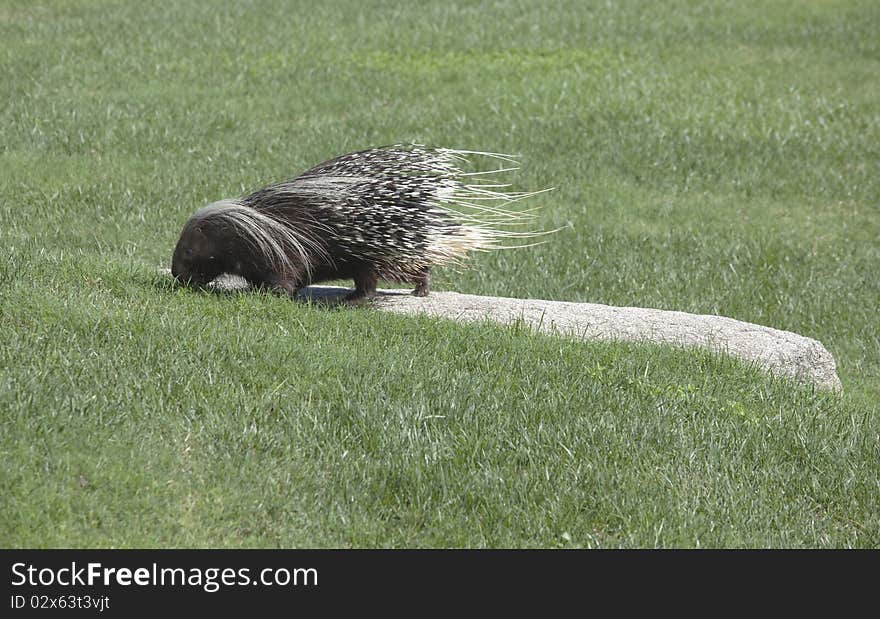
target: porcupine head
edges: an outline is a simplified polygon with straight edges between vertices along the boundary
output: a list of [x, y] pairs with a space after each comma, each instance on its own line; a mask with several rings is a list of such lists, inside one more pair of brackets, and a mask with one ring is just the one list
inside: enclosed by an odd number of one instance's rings
[[283, 264], [276, 264], [271, 252], [267, 252], [259, 237], [254, 238], [253, 227], [241, 223], [250, 221], [255, 217], [253, 211], [232, 200], [223, 200], [204, 207], [192, 215], [184, 226], [172, 257], [172, 275], [180, 282], [196, 286], [204, 286], [221, 274], [226, 273], [241, 275], [253, 281], [269, 283], [280, 279], [296, 280], [302, 278], [294, 263], [288, 260]]
[[254, 283], [270, 285], [292, 290], [308, 275], [309, 267], [307, 254], [290, 229], [279, 222], [235, 200], [221, 200], [196, 211], [184, 226], [171, 259], [171, 274], [183, 283], [202, 287], [223, 273], [239, 275]]
[[205, 285], [228, 268], [228, 249], [231, 244], [230, 231], [204, 214], [205, 208], [192, 215], [183, 228], [172, 257], [172, 275], [181, 282], [194, 285]]

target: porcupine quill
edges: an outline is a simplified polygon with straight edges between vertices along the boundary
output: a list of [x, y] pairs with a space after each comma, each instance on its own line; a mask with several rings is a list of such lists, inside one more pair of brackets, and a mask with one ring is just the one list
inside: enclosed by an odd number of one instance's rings
[[[377, 279], [415, 283], [414, 295], [425, 296], [429, 293], [433, 265], [463, 265], [468, 252], [528, 246], [504, 244], [511, 240], [532, 240], [553, 232], [525, 232], [507, 229], [533, 220], [530, 210], [517, 210], [509, 206], [548, 190], [525, 192], [507, 191], [508, 185], [493, 183], [488, 176], [516, 169], [517, 159], [506, 154], [400, 145], [355, 152], [321, 163], [294, 179], [272, 185], [238, 199], [222, 200], [197, 210], [186, 223], [173, 254], [172, 273], [180, 282], [201, 287], [225, 272], [241, 276], [254, 285], [266, 286], [292, 294], [305, 285], [333, 279], [353, 278], [356, 290], [346, 298], [353, 303], [375, 296]], [[485, 157], [501, 163], [498, 169], [466, 172], [461, 168], [473, 157]]]

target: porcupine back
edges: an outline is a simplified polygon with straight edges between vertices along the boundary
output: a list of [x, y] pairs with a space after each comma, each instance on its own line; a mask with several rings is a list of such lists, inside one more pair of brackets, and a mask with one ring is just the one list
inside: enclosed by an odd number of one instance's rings
[[[435, 265], [461, 265], [468, 252], [502, 248], [508, 239], [530, 239], [547, 233], [525, 232], [507, 229], [532, 219], [530, 212], [508, 208], [510, 204], [541, 192], [505, 192], [506, 185], [494, 184], [488, 175], [515, 169], [516, 161], [509, 155], [397, 145], [352, 153], [324, 162], [293, 179], [261, 189], [239, 200], [242, 205], [258, 210], [295, 230], [309, 256], [308, 271], [332, 271], [349, 263], [371, 263], [381, 279], [406, 280]], [[462, 168], [472, 156], [486, 157], [502, 164], [498, 169], [466, 173]]]

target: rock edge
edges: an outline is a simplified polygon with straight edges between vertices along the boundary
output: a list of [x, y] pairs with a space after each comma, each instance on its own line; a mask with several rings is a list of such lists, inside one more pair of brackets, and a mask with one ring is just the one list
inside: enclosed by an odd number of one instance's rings
[[[428, 297], [414, 297], [406, 290], [381, 290], [372, 305], [377, 309], [400, 314], [421, 314], [465, 322], [493, 321], [502, 324], [523, 322], [538, 331], [584, 340], [647, 342], [705, 348], [751, 362], [771, 373], [834, 391], [840, 391], [842, 386], [836, 371], [835, 359], [819, 341], [798, 334], [715, 315], [699, 315], [676, 311], [631, 307], [618, 307], [599, 304], [481, 296], [434, 290]], [[331, 302], [350, 290], [332, 286], [312, 286], [301, 290], [299, 298]], [[221, 276], [211, 285], [218, 290], [238, 290], [248, 287], [243, 279], [233, 276]]]

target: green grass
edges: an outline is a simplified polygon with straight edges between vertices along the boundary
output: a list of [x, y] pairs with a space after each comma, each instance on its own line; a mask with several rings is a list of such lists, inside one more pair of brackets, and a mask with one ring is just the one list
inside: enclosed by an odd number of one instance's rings
[[[880, 8], [874, 0], [791, 2], [525, 2], [238, 2], [3, 1], [0, 9], [0, 545], [7, 547], [169, 546], [624, 546], [880, 546], [880, 51]], [[557, 187], [542, 198], [540, 226], [564, 228], [542, 247], [478, 256], [468, 272], [439, 272], [436, 287], [474, 293], [655, 307], [729, 316], [817, 337], [835, 354], [845, 391], [840, 397], [793, 385], [721, 356], [650, 346], [578, 343], [510, 328], [398, 317], [363, 309], [326, 310], [263, 294], [211, 295], [179, 289], [160, 275], [186, 216], [203, 204], [283, 179], [335, 154], [398, 141], [522, 154], [523, 169], [511, 178], [522, 191]]]

